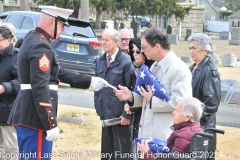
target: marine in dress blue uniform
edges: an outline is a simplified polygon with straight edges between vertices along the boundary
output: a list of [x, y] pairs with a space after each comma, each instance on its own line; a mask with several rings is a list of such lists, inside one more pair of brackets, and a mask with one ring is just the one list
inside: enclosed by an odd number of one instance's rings
[[[18, 56], [18, 72], [21, 89], [19, 92], [14, 105], [8, 121], [10, 124], [14, 125], [17, 131], [20, 160], [24, 160], [27, 158], [30, 160], [38, 160], [42, 159], [47, 160], [51, 159], [52, 155], [52, 141], [56, 141], [59, 137], [59, 130], [56, 118], [57, 118], [58, 94], [57, 92], [59, 81], [77, 86], [84, 89], [91, 87], [95, 90], [94, 85], [97, 82], [97, 90], [101, 89], [103, 86], [99, 78], [83, 75], [61, 68], [58, 63], [56, 56], [56, 54], [49, 44], [54, 39], [58, 39], [59, 27], [57, 25], [68, 25], [67, 21], [68, 17], [74, 10], [64, 9], [51, 6], [39, 6], [42, 10], [42, 16], [38, 26], [36, 29], [28, 33], [24, 40], [22, 45], [20, 48]], [[41, 20], [45, 22], [46, 15], [50, 20], [54, 29], [51, 30], [44, 24], [41, 24]], [[53, 30], [55, 33], [49, 34]]]

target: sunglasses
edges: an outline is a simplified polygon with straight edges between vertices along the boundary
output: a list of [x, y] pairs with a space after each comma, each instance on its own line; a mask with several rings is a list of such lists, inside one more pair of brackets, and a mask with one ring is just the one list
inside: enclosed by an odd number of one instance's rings
[[139, 50], [137, 51], [133, 51], [133, 55], [134, 53], [138, 54], [143, 53]]

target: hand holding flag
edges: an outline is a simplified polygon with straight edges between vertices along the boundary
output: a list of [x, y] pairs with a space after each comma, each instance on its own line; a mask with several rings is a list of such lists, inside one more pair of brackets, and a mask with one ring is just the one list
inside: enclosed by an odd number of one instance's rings
[[162, 85], [158, 80], [152, 73], [148, 68], [147, 66], [143, 64], [140, 68], [138, 72], [136, 83], [136, 85], [134, 89], [134, 93], [135, 92], [139, 94], [140, 94], [141, 88], [141, 86], [147, 88], [148, 85], [150, 85], [154, 96], [155, 96], [167, 102], [168, 100], [169, 102], [170, 98], [166, 91]]

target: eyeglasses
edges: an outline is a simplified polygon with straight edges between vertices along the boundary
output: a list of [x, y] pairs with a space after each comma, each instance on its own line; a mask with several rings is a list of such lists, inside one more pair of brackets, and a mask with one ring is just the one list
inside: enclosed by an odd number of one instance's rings
[[131, 38], [121, 38], [121, 42], [126, 41], [126, 42], [130, 41]]
[[148, 46], [141, 46], [141, 50], [142, 48], [143, 50], [147, 48], [147, 47], [151, 45], [146, 45]]
[[133, 51], [133, 55], [134, 53], [138, 54], [142, 53], [142, 52], [138, 50], [139, 51]]

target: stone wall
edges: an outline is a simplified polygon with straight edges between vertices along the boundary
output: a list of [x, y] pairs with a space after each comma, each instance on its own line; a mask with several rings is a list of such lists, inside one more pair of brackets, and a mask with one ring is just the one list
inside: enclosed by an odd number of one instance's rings
[[[179, 35], [179, 39], [184, 39], [186, 35], [186, 29], [192, 29], [194, 34], [195, 33], [203, 32], [203, 25], [205, 17], [204, 13], [204, 9], [203, 7], [193, 6], [188, 15], [186, 16], [182, 22], [177, 22], [174, 16], [169, 19], [169, 24], [173, 26], [173, 34], [175, 34]], [[181, 29], [178, 28], [181, 27]], [[182, 33], [179, 33], [180, 32]]]

